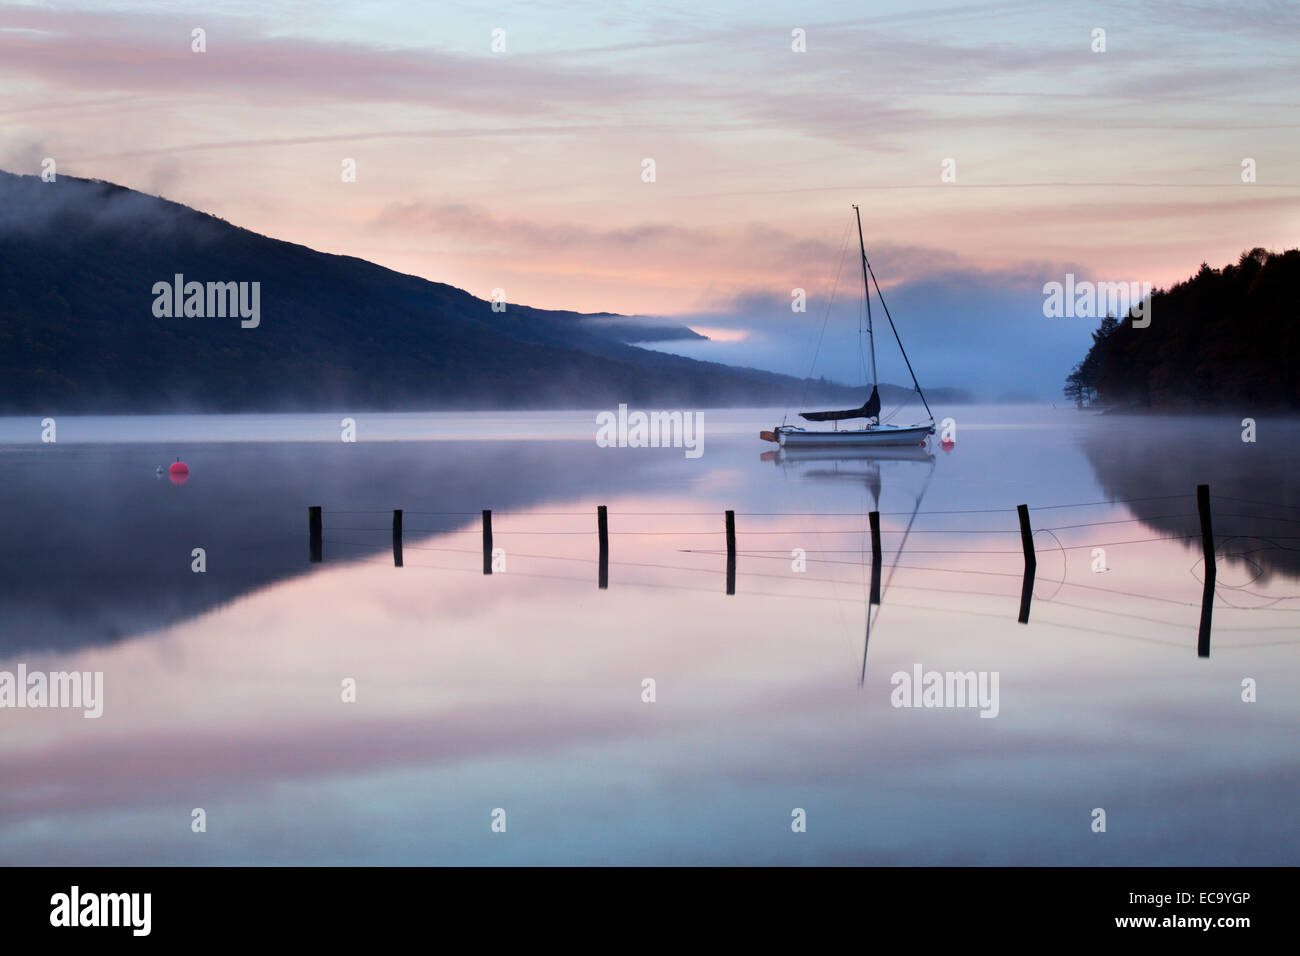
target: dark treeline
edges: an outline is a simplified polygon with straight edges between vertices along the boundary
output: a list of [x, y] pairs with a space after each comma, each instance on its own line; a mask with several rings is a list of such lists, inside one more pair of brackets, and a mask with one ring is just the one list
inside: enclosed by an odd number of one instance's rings
[[1143, 407], [1206, 407], [1230, 405], [1300, 408], [1300, 377], [1296, 372], [1295, 356], [1300, 353], [1300, 249], [1276, 253], [1256, 248], [1242, 254], [1237, 263], [1216, 270], [1203, 263], [1196, 275], [1167, 289], [1153, 292], [1149, 306], [1150, 326], [1134, 329], [1131, 319], [1105, 318], [1093, 336], [1093, 346], [1067, 379], [1064, 395], [1078, 404], [1133, 405]]

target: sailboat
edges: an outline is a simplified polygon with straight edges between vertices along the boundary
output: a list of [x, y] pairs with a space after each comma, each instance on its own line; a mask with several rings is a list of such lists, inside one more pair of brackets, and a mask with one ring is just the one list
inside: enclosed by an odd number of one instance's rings
[[[784, 448], [805, 447], [865, 447], [885, 445], [920, 445], [935, 432], [935, 421], [902, 344], [866, 255], [859, 206], [854, 204], [860, 248], [866, 307], [867, 332], [870, 350], [871, 393], [862, 407], [852, 409], [802, 412], [800, 417], [810, 422], [832, 422], [832, 429], [807, 429], [801, 426], [783, 424], [760, 434], [763, 439], [776, 442]], [[880, 421], [881, 405], [876, 378], [876, 360], [871, 305], [871, 283], [875, 284], [876, 292], [913, 381], [915, 389], [930, 417], [928, 423], [901, 426]], [[839, 422], [865, 419], [862, 428], [839, 428]]]

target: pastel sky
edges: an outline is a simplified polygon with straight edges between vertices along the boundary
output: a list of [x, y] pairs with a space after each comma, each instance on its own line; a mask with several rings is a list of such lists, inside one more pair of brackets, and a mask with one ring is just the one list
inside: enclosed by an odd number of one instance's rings
[[[485, 298], [501, 287], [510, 303], [676, 317], [714, 337], [688, 354], [804, 374], [841, 258], [853, 201], [861, 204], [868, 251], [922, 380], [998, 393], [1055, 395], [1096, 322], [1042, 317], [1042, 283], [1076, 276], [1167, 284], [1252, 248], [1296, 246], [1300, 181], [1297, 106], [1300, 5], [1208, 2], [1044, 3], [867, 2], [763, 3], [401, 3], [381, 2], [30, 3], [0, 5], [0, 169], [34, 174], [52, 156], [60, 173], [106, 179], [193, 206], [255, 231], [456, 285]], [[857, 377], [855, 312], [861, 284], [849, 253], [818, 375]], [[791, 289], [807, 290], [808, 313], [791, 313]], [[206, 30], [206, 53], [191, 51], [193, 29]], [[354, 158], [358, 181], [342, 182], [341, 166]], [[956, 182], [941, 182], [942, 161], [955, 161]], [[1242, 183], [1244, 159], [1254, 159], [1257, 182]], [[806, 31], [806, 53], [791, 49], [794, 29]], [[1093, 52], [1095, 28], [1105, 29], [1106, 52]], [[643, 182], [643, 160], [654, 159], [655, 181]], [[504, 31], [505, 52], [491, 49], [496, 29]], [[881, 379], [906, 376], [883, 363]]]

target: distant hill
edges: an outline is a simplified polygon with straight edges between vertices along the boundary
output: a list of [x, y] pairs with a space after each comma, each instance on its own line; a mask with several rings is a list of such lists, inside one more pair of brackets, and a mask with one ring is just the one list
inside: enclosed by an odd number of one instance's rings
[[[104, 182], [61, 176], [54, 182], [0, 172], [0, 411], [49, 413], [187, 410], [256, 410], [553, 407], [611, 407], [620, 402], [661, 407], [785, 404], [803, 388], [799, 380], [767, 372], [708, 363], [632, 346], [628, 342], [701, 337], [685, 327], [668, 327], [640, 317], [542, 310], [507, 302], [504, 312], [458, 288], [387, 270], [361, 259], [328, 254], [263, 236], [176, 203]], [[172, 283], [175, 275], [204, 284], [195, 306], [225, 305], [232, 288], [213, 291], [206, 283], [247, 283], [260, 282], [258, 324], [244, 329], [238, 317], [159, 316], [155, 283]], [[827, 402], [858, 398], [858, 390], [816, 382], [810, 393]]]
[[1231, 407], [1245, 413], [1260, 406], [1300, 408], [1300, 376], [1295, 361], [1300, 352], [1300, 249], [1276, 253], [1257, 248], [1243, 253], [1236, 264], [1213, 270], [1205, 263], [1190, 279], [1151, 294], [1149, 327], [1134, 329], [1131, 318], [1103, 320], [1089, 352], [1067, 379], [1065, 394], [1075, 402], [1165, 408]]

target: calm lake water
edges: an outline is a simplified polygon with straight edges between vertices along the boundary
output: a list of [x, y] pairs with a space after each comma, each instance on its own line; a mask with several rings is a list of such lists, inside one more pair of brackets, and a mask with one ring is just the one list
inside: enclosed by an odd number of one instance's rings
[[[0, 419], [0, 670], [103, 672], [103, 717], [68, 709], [0, 709], [0, 861], [12, 864], [813, 864], [1295, 864], [1300, 783], [1300, 424], [1259, 417], [1256, 443], [1242, 442], [1240, 418], [1100, 416], [1044, 406], [936, 408], [957, 421], [956, 447], [781, 460], [757, 437], [781, 412], [705, 410], [703, 451], [596, 447], [594, 413], [355, 415], [357, 442], [340, 442], [340, 415], [59, 418], [56, 443], [42, 443], [40, 418]], [[996, 708], [894, 707], [899, 680], [917, 670], [997, 675]], [[1196, 656], [1203, 572], [1195, 489], [1209, 483], [1220, 558], [1210, 658]], [[1039, 562], [1029, 624], [1018, 624], [1023, 557], [1015, 505], [1028, 504]], [[884, 593], [866, 636], [870, 552], [866, 512], [881, 511]], [[491, 508], [505, 570], [483, 576], [480, 509]], [[609, 506], [609, 588], [597, 589], [596, 507]], [[725, 510], [737, 511], [737, 594], [725, 595]], [[308, 563], [308, 506], [323, 506], [323, 563]], [[391, 509], [404, 508], [403, 568], [393, 567]], [[180, 456], [192, 471], [182, 485], [154, 472]], [[193, 809], [205, 810], [206, 832], [191, 831]], [[206, 572], [192, 572], [193, 549], [204, 548]]]

